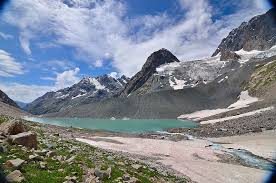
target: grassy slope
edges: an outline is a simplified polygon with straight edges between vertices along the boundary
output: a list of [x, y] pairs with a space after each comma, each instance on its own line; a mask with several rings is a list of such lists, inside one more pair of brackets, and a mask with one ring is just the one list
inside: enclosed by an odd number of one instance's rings
[[276, 60], [264, 65], [260, 65], [256, 66], [254, 73], [251, 76], [250, 80], [245, 88], [248, 89], [251, 94], [256, 95], [260, 95], [258, 96], [264, 95], [267, 90], [276, 85]]

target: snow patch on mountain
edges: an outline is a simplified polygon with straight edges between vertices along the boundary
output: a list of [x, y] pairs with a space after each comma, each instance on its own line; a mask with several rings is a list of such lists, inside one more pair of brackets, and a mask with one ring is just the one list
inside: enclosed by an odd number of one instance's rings
[[199, 121], [203, 119], [204, 118], [216, 115], [222, 113], [238, 109], [248, 107], [250, 103], [251, 104], [255, 102], [259, 101], [258, 98], [249, 96], [247, 89], [246, 91], [242, 91], [239, 97], [238, 96], [239, 100], [238, 101], [232, 104], [226, 108], [217, 109], [209, 110], [204, 110], [198, 111], [188, 114], [184, 114], [178, 117], [180, 119], [187, 119], [195, 121]]
[[229, 78], [227, 77], [229, 76], [225, 76], [225, 77], [218, 81], [218, 83], [220, 83]]
[[101, 85], [101, 83], [99, 83], [99, 81], [97, 79], [93, 78], [89, 78], [90, 83], [94, 85], [97, 90], [101, 90], [105, 89], [105, 86]]
[[63, 99], [68, 97], [69, 95], [70, 94], [67, 94], [59, 96], [55, 97], [58, 99]]
[[177, 90], [182, 89], [186, 86], [188, 85], [184, 85], [188, 82], [184, 80], [179, 80], [174, 77], [173, 80], [175, 81], [172, 81], [171, 77], [169, 81], [170, 82], [170, 86], [175, 90]]
[[71, 98], [74, 99], [85, 96], [86, 95], [88, 94], [86, 93], [82, 94], [80, 94], [74, 97]]

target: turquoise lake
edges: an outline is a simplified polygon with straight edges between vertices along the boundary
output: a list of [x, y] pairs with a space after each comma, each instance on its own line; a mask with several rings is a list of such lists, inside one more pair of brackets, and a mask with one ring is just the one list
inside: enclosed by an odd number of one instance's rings
[[134, 133], [155, 132], [160, 131], [164, 131], [170, 128], [196, 128], [198, 124], [190, 121], [186, 121], [170, 119], [129, 119], [125, 120], [117, 119], [113, 120], [109, 119], [102, 119], [80, 118], [39, 118], [29, 117], [24, 119], [31, 121], [48, 124], [62, 126], [67, 127], [86, 128], [84, 129], [102, 130], [116, 132]]

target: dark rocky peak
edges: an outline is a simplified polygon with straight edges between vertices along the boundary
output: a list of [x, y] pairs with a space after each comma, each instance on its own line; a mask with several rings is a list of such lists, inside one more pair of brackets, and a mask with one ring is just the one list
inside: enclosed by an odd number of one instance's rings
[[15, 107], [19, 108], [17, 104], [11, 99], [7, 96], [9, 95], [7, 95], [2, 91], [0, 89], [0, 102], [2, 102]]
[[256, 16], [252, 18], [249, 22], [244, 22], [237, 28], [232, 30], [226, 38], [224, 38], [212, 56], [216, 56], [219, 53], [225, 50], [233, 51], [237, 51], [243, 49], [246, 51], [257, 50], [265, 50], [269, 49], [276, 44], [276, 20], [275, 16], [276, 8], [272, 8], [267, 12], [265, 14]]
[[147, 59], [141, 70], [135, 75], [133, 76], [127, 84], [124, 90], [122, 91], [121, 96], [126, 96], [128, 95], [132, 92], [136, 90], [140, 87], [156, 72], [156, 68], [163, 64], [175, 62], [180, 62], [171, 52], [166, 49], [163, 48], [151, 54]]
[[240, 59], [241, 57], [239, 55], [232, 51], [228, 50], [223, 50], [219, 53], [221, 53], [220, 60], [221, 61], [235, 61]]
[[153, 70], [155, 71], [157, 67], [164, 64], [174, 62], [179, 62], [179, 61], [171, 52], [164, 48], [161, 49], [151, 54], [148, 58], [146, 62], [143, 66], [141, 71]]

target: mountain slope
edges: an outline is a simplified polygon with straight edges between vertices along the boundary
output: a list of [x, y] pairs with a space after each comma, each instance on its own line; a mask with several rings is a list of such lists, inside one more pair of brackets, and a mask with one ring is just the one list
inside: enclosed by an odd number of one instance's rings
[[254, 70], [255, 72], [256, 65], [269, 63], [276, 56], [268, 58], [252, 58], [246, 64], [229, 71], [206, 84], [186, 88], [177, 90], [167, 90], [141, 95], [133, 95], [126, 97], [111, 98], [102, 101], [79, 106], [74, 108], [62, 111], [58, 113], [45, 115], [51, 117], [82, 117], [105, 118], [109, 118], [113, 117], [118, 118], [156, 119], [172, 118], [174, 119], [183, 114], [206, 109], [210, 109], [225, 108], [237, 101], [240, 94], [244, 89], [244, 83], [248, 83]]
[[145, 84], [150, 77], [155, 73], [156, 73], [156, 68], [163, 64], [175, 62], [180, 62], [171, 52], [166, 49], [163, 48], [151, 54], [146, 61], [142, 68], [138, 73], [134, 75], [126, 85], [124, 89], [121, 93], [120, 95], [124, 97], [124, 96], [128, 96], [130, 94], [134, 92], [138, 89], [144, 84]]
[[276, 44], [276, 17], [275, 19], [276, 8], [273, 8], [266, 13], [252, 18], [249, 22], [244, 22], [237, 28], [231, 31], [228, 36], [224, 38], [212, 56], [216, 56], [219, 53], [225, 50], [232, 51], [237, 51], [242, 49], [246, 51], [257, 50], [266, 50], [270, 48]]
[[56, 92], [49, 92], [35, 100], [24, 108], [29, 112], [33, 114], [42, 114], [56, 112], [80, 105], [103, 100], [112, 96], [116, 94], [122, 90], [127, 82], [128, 82], [128, 78], [124, 76], [120, 78], [114, 78], [108, 75], [104, 75], [96, 78], [91, 77], [87, 77], [83, 78], [80, 82], [70, 87], [60, 90]]
[[13, 100], [8, 97], [8, 95], [7, 95], [2, 91], [0, 89], [0, 102], [2, 102], [14, 107], [17, 107], [18, 109], [18, 106]]
[[168, 51], [164, 49], [157, 51], [150, 56], [140, 72], [133, 77], [120, 94], [120, 97], [106, 99], [99, 102], [88, 103], [84, 105], [80, 105], [74, 108], [64, 110], [47, 116], [57, 116], [105, 118], [111, 117], [122, 118], [126, 117], [131, 118], [176, 118], [181, 114], [189, 113], [206, 109], [210, 109], [225, 108], [237, 101], [241, 92], [245, 90], [246, 83], [250, 83], [253, 75], [257, 66], [267, 64], [275, 59], [276, 51], [274, 36], [276, 35], [275, 26], [272, 22], [271, 15], [274, 10], [271, 10], [265, 14], [255, 17], [247, 23], [243, 23], [239, 28], [233, 30], [226, 39], [223, 40], [213, 57], [195, 61], [184, 62], [180, 62]]

